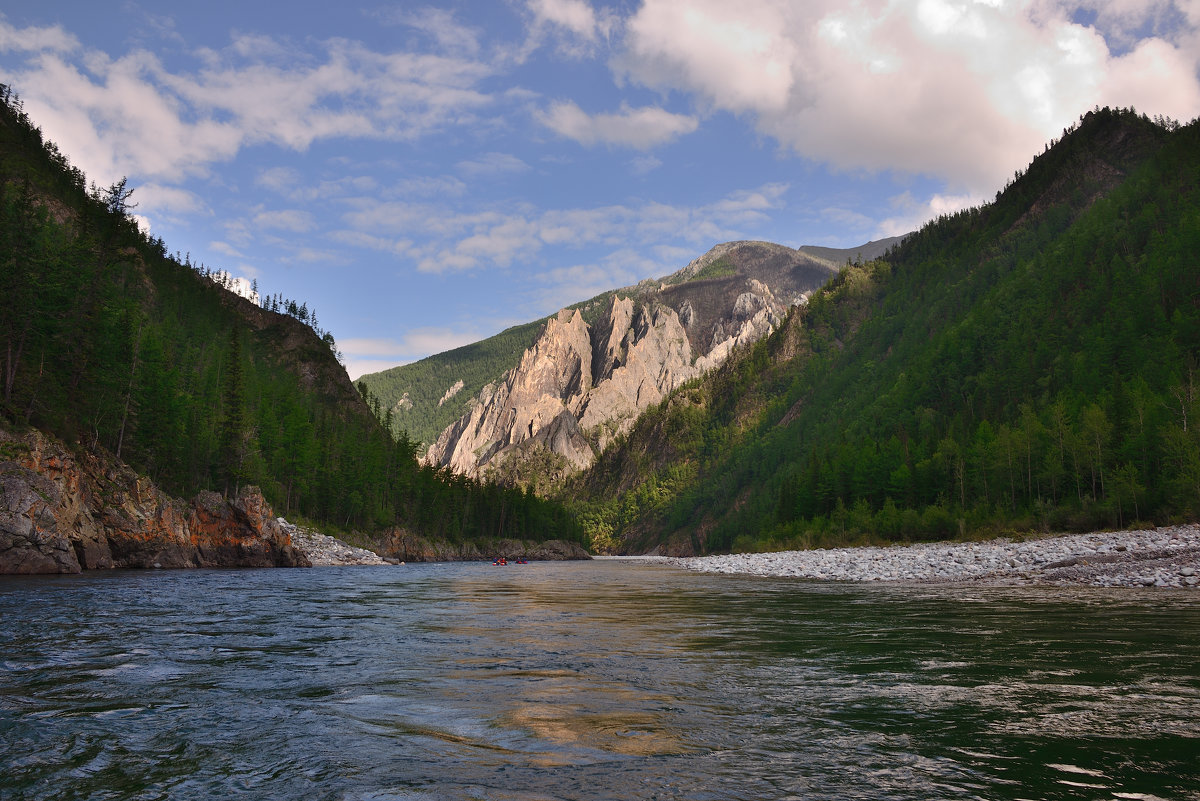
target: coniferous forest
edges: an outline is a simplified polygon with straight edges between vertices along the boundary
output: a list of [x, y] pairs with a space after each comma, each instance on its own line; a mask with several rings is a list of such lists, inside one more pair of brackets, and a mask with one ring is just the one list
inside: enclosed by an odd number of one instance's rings
[[388, 431], [388, 410], [366, 386], [353, 387], [338, 361], [336, 345], [307, 304], [271, 295], [256, 303], [229, 291], [227, 280], [139, 230], [132, 214], [138, 198], [125, 182], [95, 188], [41, 133], [6, 86], [0, 93], [0, 403], [3, 423], [41, 428], [83, 448], [108, 450], [176, 495], [257, 485], [280, 513], [347, 530], [372, 531], [395, 525], [450, 541], [499, 536], [572, 539], [605, 549], [637, 551], [662, 543], [697, 552], [926, 539], [1032, 530], [1053, 531], [1167, 523], [1200, 518], [1200, 124], [1148, 119], [1132, 110], [1097, 109], [1081, 118], [987, 204], [934, 220], [877, 261], [849, 263], [770, 337], [740, 351], [721, 368], [676, 390], [552, 501], [417, 465], [414, 440]]
[[687, 386], [645, 416], [623, 444], [609, 451], [570, 491], [590, 499], [578, 509], [594, 538], [633, 551], [663, 542], [698, 552], [944, 538], [1022, 531], [1083, 530], [1197, 519], [1200, 504], [1200, 125], [1149, 119], [1131, 110], [1098, 109], [1082, 118], [988, 204], [933, 221], [877, 262], [850, 264], [805, 307], [797, 307], [778, 332], [732, 359], [718, 372]]
[[305, 304], [270, 295], [257, 304], [226, 290], [220, 275], [168, 251], [166, 243], [139, 230], [135, 220], [136, 192], [123, 180], [107, 188], [93, 186], [39, 130], [9, 87], [0, 86], [0, 403], [0, 423], [40, 428], [82, 448], [107, 450], [176, 495], [188, 496], [206, 488], [230, 493], [247, 484], [258, 485], [278, 513], [345, 530], [371, 531], [394, 525], [453, 542], [488, 537], [581, 539], [579, 527], [560, 505], [519, 490], [499, 488], [417, 465], [414, 443], [403, 434], [394, 438], [372, 414], [370, 396], [355, 389], [338, 360], [333, 336], [317, 328], [316, 314]]

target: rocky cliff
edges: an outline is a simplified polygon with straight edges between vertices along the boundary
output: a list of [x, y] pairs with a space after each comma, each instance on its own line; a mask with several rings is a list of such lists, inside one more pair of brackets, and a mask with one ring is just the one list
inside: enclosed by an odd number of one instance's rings
[[78, 573], [83, 569], [308, 566], [308, 561], [294, 546], [258, 490], [247, 486], [231, 501], [213, 492], [202, 492], [189, 503], [166, 495], [150, 482], [117, 460], [88, 454], [77, 455], [58, 441], [35, 431], [17, 435], [0, 427], [0, 574]]
[[807, 293], [824, 283], [833, 273], [827, 264], [796, 250], [759, 241], [721, 244], [664, 281], [621, 290], [608, 296], [601, 306], [562, 311], [548, 321], [539, 337], [501, 381], [484, 386], [462, 417], [443, 431], [428, 452], [427, 461], [473, 477], [492, 472], [506, 478], [528, 478], [521, 466], [535, 464], [555, 477], [585, 469], [614, 438], [628, 431], [640, 413], [660, 401], [675, 388], [724, 362], [733, 350], [766, 336], [779, 324], [790, 305], [806, 302]]

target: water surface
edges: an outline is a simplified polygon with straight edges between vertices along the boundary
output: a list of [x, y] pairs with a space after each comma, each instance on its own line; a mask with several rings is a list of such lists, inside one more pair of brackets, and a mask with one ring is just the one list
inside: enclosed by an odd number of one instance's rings
[[0, 579], [0, 798], [9, 799], [764, 799], [1200, 799], [1200, 594], [1193, 592], [882, 586], [702, 575], [655, 565], [603, 562], [496, 567], [480, 564], [274, 570], [87, 573], [81, 577]]

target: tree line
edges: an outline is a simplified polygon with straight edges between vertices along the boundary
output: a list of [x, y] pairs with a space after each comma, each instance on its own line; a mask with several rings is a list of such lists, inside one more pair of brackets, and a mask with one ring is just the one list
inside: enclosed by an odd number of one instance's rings
[[[602, 458], [587, 481], [610, 491], [618, 483], [657, 487], [635, 511], [595, 497], [583, 518], [603, 534], [607, 525], [650, 541], [673, 534], [692, 538], [697, 550], [753, 549], [1035, 530], [1074, 530], [1195, 520], [1200, 514], [1200, 274], [1194, 267], [1200, 240], [1200, 124], [1148, 119], [1129, 109], [1101, 109], [1089, 114], [1014, 179], [993, 203], [936, 219], [880, 261], [849, 265], [769, 339], [744, 350], [713, 376], [681, 391], [637, 425], [624, 452]], [[672, 465], [636, 463], [657, 446], [674, 450]]]
[[10, 424], [35, 426], [87, 449], [109, 451], [174, 494], [188, 496], [204, 488], [232, 492], [247, 484], [258, 485], [279, 513], [343, 529], [376, 530], [396, 525], [453, 541], [498, 536], [580, 539], [579, 527], [559, 504], [452, 476], [417, 463], [414, 444], [404, 436], [396, 438], [375, 419], [338, 364], [331, 334], [317, 330], [315, 313], [306, 305], [274, 298], [257, 307], [229, 292], [188, 260], [169, 256], [164, 242], [141, 231], [131, 213], [133, 192], [123, 180], [107, 188], [85, 187], [84, 176], [44, 139], [9, 88], [0, 87], [0, 390], [0, 419]]

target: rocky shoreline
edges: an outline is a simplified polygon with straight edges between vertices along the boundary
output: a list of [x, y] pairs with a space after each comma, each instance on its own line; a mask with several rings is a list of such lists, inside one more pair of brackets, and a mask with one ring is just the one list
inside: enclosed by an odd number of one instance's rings
[[277, 521], [282, 529], [289, 535], [292, 546], [305, 555], [311, 566], [368, 566], [396, 564], [379, 556], [375, 552], [350, 545], [336, 538], [289, 523], [285, 518], [279, 517]]
[[231, 499], [212, 492], [202, 492], [190, 501], [171, 497], [115, 457], [68, 448], [63, 442], [33, 430], [15, 434], [0, 426], [0, 574], [70, 574], [88, 570], [122, 568], [167, 569], [202, 567], [304, 567], [309, 563], [280, 528], [263, 496], [253, 487], [244, 487]]
[[1200, 585], [1200, 525], [1183, 525], [1140, 531], [1119, 531], [1049, 537], [1018, 542], [1006, 539], [965, 543], [940, 543], [662, 559], [669, 563], [696, 571], [837, 581], [938, 583], [967, 582], [1000, 585], [1083, 585], [1103, 587], [1153, 587], [1195, 589]]

